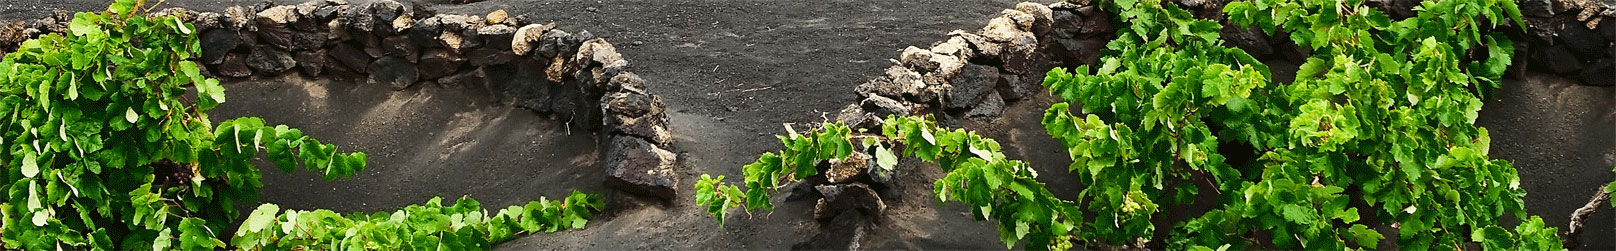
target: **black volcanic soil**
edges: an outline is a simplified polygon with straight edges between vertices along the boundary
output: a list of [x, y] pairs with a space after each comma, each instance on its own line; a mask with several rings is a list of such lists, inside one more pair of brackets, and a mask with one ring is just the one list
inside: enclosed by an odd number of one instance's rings
[[[680, 198], [686, 198], [700, 173], [723, 174], [738, 182], [741, 168], [759, 154], [780, 149], [773, 135], [783, 132], [781, 123], [820, 122], [854, 98], [853, 87], [876, 75], [906, 46], [926, 47], [954, 29], [977, 30], [1014, 0], [790, 1], [645, 0], [619, 1], [492, 0], [468, 4], [451, 4], [444, 0], [418, 2], [441, 13], [482, 14], [499, 9], [541, 20], [554, 20], [567, 31], [587, 30], [614, 43], [652, 90], [666, 99], [675, 136], [673, 149], [680, 153]], [[266, 171], [264, 200], [292, 208], [328, 208], [345, 212], [380, 210], [422, 202], [434, 195], [452, 198], [470, 194], [492, 209], [571, 191], [605, 192], [594, 164], [592, 137], [574, 129], [568, 136], [566, 125], [523, 110], [497, 105], [476, 89], [422, 85], [394, 93], [385, 87], [292, 77], [231, 82], [229, 102], [216, 111], [214, 117], [255, 116], [296, 127], [347, 150], [370, 153], [371, 167], [354, 180], [325, 182], [307, 173], [287, 175]], [[1514, 161], [1528, 192], [1528, 211], [1563, 229], [1571, 210], [1582, 205], [1598, 185], [1616, 178], [1609, 170], [1616, 162], [1616, 88], [1576, 85], [1557, 77], [1532, 74], [1526, 80], [1510, 79], [1498, 97], [1489, 98], [1478, 122], [1491, 130], [1494, 157]], [[775, 212], [734, 213], [722, 229], [689, 199], [620, 212], [583, 230], [529, 236], [499, 246], [505, 250], [738, 249], [785, 249], [816, 234], [819, 225], [811, 220], [812, 201], [783, 201], [788, 192], [781, 191]], [[889, 212], [861, 243], [866, 249], [1003, 249], [992, 224], [972, 220], [966, 207], [935, 202], [929, 181], [941, 175], [934, 166], [905, 161], [901, 185], [888, 200]], [[1072, 197], [1080, 189], [1074, 178], [1061, 175], [1069, 161], [1059, 146], [1037, 124], [1049, 96], [1010, 105], [1003, 118], [963, 123], [1004, 143], [1007, 156], [1031, 161], [1058, 195]], [[105, 8], [105, 0], [13, 0], [0, 3], [0, 20], [45, 17], [51, 9], [94, 11]], [[1589, 224], [1583, 248], [1612, 249], [1616, 216], [1606, 207]], [[164, 4], [211, 11], [260, 1], [167, 0]]]

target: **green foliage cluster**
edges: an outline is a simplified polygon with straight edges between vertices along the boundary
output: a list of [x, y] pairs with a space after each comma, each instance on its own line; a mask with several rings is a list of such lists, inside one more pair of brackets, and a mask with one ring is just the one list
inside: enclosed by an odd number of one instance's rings
[[[224, 89], [216, 79], [206, 78], [192, 59], [201, 51], [195, 27], [174, 16], [145, 16], [142, 0], [118, 0], [104, 13], [76, 13], [67, 34], [49, 34], [21, 43], [19, 50], [0, 59], [0, 160], [5, 166], [0, 188], [6, 194], [0, 201], [0, 246], [5, 249], [70, 250], [152, 247], [156, 249], [212, 250], [225, 247], [229, 226], [240, 216], [236, 203], [257, 201], [261, 171], [251, 163], [261, 155], [288, 173], [299, 166], [330, 179], [349, 177], [365, 168], [367, 157], [362, 153], [339, 153], [334, 145], [322, 143], [286, 126], [267, 126], [262, 119], [247, 117], [212, 124], [206, 112], [226, 101]], [[271, 220], [286, 221], [285, 226], [302, 226], [300, 232], [248, 231], [231, 242], [245, 249], [302, 247], [328, 243], [331, 249], [389, 249], [434, 247], [438, 246], [487, 248], [488, 243], [509, 239], [512, 233], [580, 228], [601, 205], [598, 198], [576, 193], [562, 202], [539, 201], [485, 218], [472, 200], [447, 208], [431, 203], [386, 215], [341, 217], [329, 211], [289, 212]], [[276, 216], [273, 204], [254, 214], [262, 231], [263, 215]], [[358, 234], [363, 245], [337, 245]], [[390, 215], [404, 215], [407, 221], [394, 221]], [[449, 244], [426, 243], [434, 237]], [[416, 234], [438, 235], [429, 239]]]
[[821, 161], [831, 159], [841, 159], [853, 153], [853, 146], [850, 140], [851, 128], [838, 124], [824, 124], [822, 128], [811, 130], [805, 134], [799, 134], [790, 125], [786, 125], [789, 135], [776, 135], [786, 148], [778, 153], [765, 153], [755, 162], [743, 167], [746, 188], [745, 192], [732, 185], [723, 185], [722, 181], [725, 177], [721, 175], [715, 178], [704, 174], [695, 186], [697, 203], [706, 207], [709, 214], [715, 215], [721, 226], [727, 209], [744, 207], [748, 210], [764, 209], [769, 211], [773, 208], [768, 192], [775, 190], [786, 181], [802, 179], [818, 174], [815, 166]]
[[[962, 131], [949, 132], [916, 117], [887, 118], [879, 141], [865, 144], [886, 152], [888, 143], [904, 143], [906, 155], [937, 163], [949, 174], [935, 184], [938, 198], [972, 204], [979, 219], [997, 220], [1007, 246], [1027, 238], [1031, 249], [1067, 249], [1074, 243], [1125, 245], [1149, 240], [1157, 230], [1153, 218], [1164, 206], [1193, 204], [1206, 187], [1212, 188], [1214, 210], [1175, 225], [1167, 243], [1171, 249], [1375, 249], [1389, 230], [1401, 249], [1461, 249], [1478, 242], [1483, 249], [1561, 249], [1555, 229], [1524, 213], [1517, 171], [1506, 161], [1489, 159], [1487, 130], [1474, 125], [1484, 95], [1497, 87], [1514, 51], [1508, 39], [1489, 30], [1512, 18], [1520, 26], [1519, 10], [1508, 0], [1422, 2], [1416, 17], [1395, 21], [1359, 0], [1259, 0], [1232, 2], [1224, 9], [1232, 23], [1258, 28], [1269, 34], [1287, 34], [1299, 46], [1313, 51], [1291, 83], [1275, 83], [1268, 67], [1244, 51], [1222, 45], [1219, 22], [1195, 18], [1189, 12], [1159, 0], [1121, 0], [1102, 3], [1124, 26], [1096, 68], [1056, 69], [1048, 74], [1044, 84], [1065, 102], [1050, 106], [1042, 121], [1048, 133], [1066, 147], [1074, 162], [1069, 168], [1085, 185], [1078, 202], [1062, 201], [1047, 193], [1024, 163], [1004, 160], [993, 142]], [[767, 208], [768, 198], [704, 176], [696, 196], [721, 220], [726, 207]], [[1523, 221], [1511, 231], [1499, 226], [1505, 214]], [[777, 158], [767, 154], [759, 162], [781, 171]], [[763, 176], [765, 189], [784, 182], [777, 176]], [[1250, 155], [1236, 163], [1224, 154]], [[756, 173], [747, 169], [749, 189]], [[839, 142], [860, 136], [835, 136]], [[1360, 222], [1367, 217], [1380, 222]]]
[[[70, 34], [52, 34], [23, 42], [17, 52], [8, 54], [0, 63], [0, 143], [0, 159], [9, 167], [0, 188], [8, 193], [0, 207], [6, 218], [0, 233], [5, 247], [39, 250], [148, 246], [177, 239], [177, 248], [206, 249], [225, 245], [218, 239], [236, 214], [235, 202], [254, 199], [260, 186], [258, 170], [249, 163], [261, 150], [285, 170], [301, 165], [331, 178], [351, 175], [364, 167], [365, 154], [337, 154], [335, 147], [301, 135], [296, 129], [264, 126], [262, 119], [246, 118], [226, 121], [214, 127], [205, 112], [226, 101], [220, 82], [202, 76], [197, 64], [188, 60], [199, 53], [195, 27], [171, 16], [146, 17], [137, 13], [141, 3], [121, 0], [104, 13], [78, 13], [69, 25]], [[188, 86], [196, 91], [194, 97], [186, 94]]]
[[[1120, 230], [1103, 225], [1088, 229], [1100, 243], [1120, 244], [1135, 238], [1150, 238], [1152, 214], [1127, 210], [1130, 204], [1149, 204], [1171, 195], [1175, 203], [1189, 203], [1199, 191], [1192, 185], [1202, 173], [1216, 189], [1218, 209], [1177, 225], [1169, 246], [1182, 249], [1211, 247], [1305, 249], [1376, 248], [1383, 235], [1360, 221], [1360, 209], [1391, 224], [1401, 249], [1455, 249], [1477, 241], [1489, 248], [1559, 249], [1559, 239], [1535, 217], [1526, 218], [1516, 170], [1507, 162], [1486, 157], [1489, 141], [1486, 130], [1474, 125], [1482, 94], [1497, 86], [1514, 48], [1503, 35], [1486, 33], [1507, 18], [1520, 19], [1511, 1], [1425, 1], [1417, 10], [1420, 15], [1396, 22], [1358, 0], [1257, 0], [1229, 3], [1224, 9], [1232, 23], [1256, 27], [1270, 34], [1283, 31], [1298, 45], [1313, 50], [1292, 83], [1271, 83], [1268, 69], [1243, 51], [1220, 45], [1217, 23], [1193, 18], [1188, 12], [1159, 1], [1117, 1], [1106, 7], [1128, 24], [1108, 46], [1108, 55], [1098, 69], [1054, 70], [1044, 83], [1067, 102], [1080, 102], [1086, 117], [1077, 118], [1066, 104], [1057, 104], [1046, 113], [1044, 124], [1052, 136], [1063, 141], [1073, 155], [1073, 167], [1086, 185], [1084, 201], [1101, 219], [1125, 222]], [[1226, 144], [1243, 144], [1255, 149], [1256, 160], [1233, 167], [1217, 149]], [[1526, 221], [1513, 234], [1497, 226], [1505, 213]]]
[[[743, 193], [737, 186], [722, 183], [723, 175], [716, 178], [704, 174], [697, 184], [695, 197], [722, 225], [727, 209], [745, 207], [749, 210], [773, 208], [767, 191], [777, 189], [780, 185], [814, 175], [814, 165], [822, 161], [844, 158], [851, 154], [854, 137], [862, 138], [863, 149], [874, 152], [878, 168], [893, 169], [900, 155], [935, 163], [946, 173], [944, 178], [935, 181], [934, 190], [939, 202], [955, 201], [971, 205], [975, 219], [997, 221], [1002, 240], [1011, 248], [1020, 240], [1027, 239], [1033, 246], [1072, 247], [1072, 233], [1082, 221], [1082, 214], [1072, 202], [1058, 199], [1036, 179], [1037, 173], [1025, 162], [1007, 159], [996, 141], [961, 129], [949, 130], [926, 118], [893, 116], [883, 120], [882, 133], [878, 136], [853, 136], [847, 127], [838, 123], [827, 123], [805, 135], [799, 135], [788, 127], [789, 135], [780, 137], [787, 149], [780, 154], [766, 153], [757, 162], [743, 168], [747, 178], [748, 189]], [[790, 159], [777, 156], [806, 156], [807, 159]], [[781, 170], [797, 170], [794, 175], [783, 175]], [[902, 151], [896, 151], [892, 146], [903, 145]], [[825, 151], [833, 151], [825, 154], [803, 154]]]
[[327, 210], [302, 211], [298, 210], [282, 210], [274, 204], [264, 204], [251, 213], [235, 234], [230, 243], [237, 248], [251, 250], [292, 250], [296, 249], [333, 250], [488, 250], [494, 244], [515, 238], [516, 234], [558, 231], [583, 228], [592, 216], [591, 210], [603, 210], [604, 204], [598, 196], [575, 191], [561, 201], [551, 201], [544, 198], [521, 206], [513, 206], [500, 210], [493, 215], [488, 215], [478, 202], [470, 198], [462, 198], [449, 206], [442, 205], [441, 198], [433, 198], [422, 205], [412, 205], [391, 213], [357, 214], [343, 215]]

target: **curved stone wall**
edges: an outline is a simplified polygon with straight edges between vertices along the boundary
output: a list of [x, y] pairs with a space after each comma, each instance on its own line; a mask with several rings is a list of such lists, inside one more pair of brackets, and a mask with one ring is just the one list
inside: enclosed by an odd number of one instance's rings
[[[860, 102], [846, 105], [834, 119], [851, 127], [879, 131], [879, 120], [889, 115], [933, 115], [944, 123], [953, 124], [962, 119], [999, 117], [1009, 103], [1021, 102], [1046, 92], [1042, 84], [1045, 73], [1053, 68], [1096, 64], [1105, 45], [1115, 37], [1114, 17], [1087, 0], [1071, 0], [1045, 5], [1025, 1], [1003, 11], [980, 30], [972, 32], [955, 30], [943, 41], [933, 43], [929, 48], [909, 47], [903, 50], [884, 73], [856, 87]], [[1521, 9], [1527, 26], [1524, 30], [1512, 24], [1497, 28], [1515, 41], [1516, 56], [1509, 72], [1512, 77], [1523, 78], [1526, 71], [1549, 72], [1579, 80], [1588, 85], [1611, 85], [1615, 83], [1616, 37], [1616, 0], [1522, 0]], [[831, 179], [818, 186], [820, 199], [814, 215], [822, 224], [818, 239], [839, 240], [825, 243], [808, 243], [824, 248], [846, 248], [849, 243], [840, 241], [859, 235], [867, 222], [828, 220], [852, 209], [880, 211], [884, 206], [879, 196], [838, 196], [825, 190], [844, 190], [861, 191], [888, 186], [887, 181], [862, 179], [836, 181]], [[1286, 34], [1265, 35], [1261, 32], [1226, 24], [1221, 35], [1231, 45], [1244, 50], [1261, 60], [1303, 61], [1311, 52], [1293, 45]], [[1201, 18], [1224, 20], [1221, 8], [1228, 0], [1170, 0]], [[1370, 4], [1400, 19], [1414, 15], [1412, 9], [1421, 0], [1370, 0]], [[867, 173], [880, 171], [865, 165], [857, 169]], [[830, 169], [844, 169], [834, 163]]]
[[[1015, 102], [1044, 90], [1041, 84], [1044, 73], [1057, 66], [1091, 65], [1098, 60], [1100, 52], [1115, 34], [1110, 14], [1100, 10], [1086, 0], [1056, 2], [1049, 5], [1024, 2], [1002, 12], [978, 32], [954, 31], [947, 40], [935, 43], [929, 48], [907, 47], [885, 73], [857, 87], [854, 91], [862, 98], [859, 103], [846, 105], [836, 119], [857, 128], [876, 128], [878, 119], [890, 114], [931, 114], [947, 120], [971, 117], [997, 117], [1007, 102]], [[1584, 0], [1525, 0], [1521, 7], [1527, 27], [1525, 32], [1511, 24], [1499, 28], [1515, 40], [1516, 56], [1510, 72], [1518, 77], [1527, 70], [1550, 72], [1580, 80], [1589, 85], [1616, 85], [1616, 43], [1616, 1]], [[1258, 58], [1305, 58], [1308, 52], [1295, 46], [1283, 34], [1269, 35], [1227, 24], [1222, 32], [1225, 40]], [[1223, 19], [1220, 9], [1226, 1], [1186, 1], [1175, 1], [1203, 18]], [[1372, 4], [1396, 16], [1407, 17], [1418, 0], [1371, 0]]]
[[[525, 16], [512, 16], [502, 10], [482, 15], [437, 14], [425, 9], [388, 0], [353, 5], [341, 0], [317, 0], [294, 5], [275, 5], [269, 2], [251, 6], [233, 6], [220, 13], [173, 8], [161, 10], [149, 15], [178, 15], [198, 29], [202, 53], [198, 59], [208, 75], [227, 80], [236, 80], [292, 74], [333, 78], [400, 90], [427, 83], [491, 90], [500, 102], [529, 110], [596, 131], [599, 157], [607, 175], [606, 186], [623, 191], [670, 200], [674, 198], [676, 154], [668, 150], [672, 138], [662, 98], [647, 91], [645, 80], [630, 71], [629, 64], [610, 42], [584, 31], [573, 33], [556, 28], [554, 23], [537, 23]], [[45, 33], [64, 32], [71, 15], [63, 11], [51, 17], [0, 26], [0, 57], [22, 41]]]

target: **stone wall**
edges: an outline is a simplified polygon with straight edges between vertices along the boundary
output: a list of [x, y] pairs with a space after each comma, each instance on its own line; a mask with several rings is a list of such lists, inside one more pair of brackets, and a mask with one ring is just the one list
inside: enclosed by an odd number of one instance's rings
[[[645, 80], [630, 71], [629, 64], [612, 44], [585, 31], [574, 33], [557, 29], [554, 23], [537, 23], [524, 15], [512, 16], [502, 10], [484, 15], [437, 14], [430, 10], [386, 0], [363, 4], [349, 4], [342, 0], [317, 0], [295, 5], [274, 5], [268, 1], [259, 5], [229, 7], [221, 13], [193, 11], [179, 8], [162, 9], [149, 15], [178, 15], [198, 29], [202, 53], [198, 59], [206, 74], [226, 80], [275, 77], [284, 74], [301, 74], [311, 77], [325, 77], [400, 90], [423, 84], [490, 89], [500, 102], [547, 115], [596, 132], [601, 162], [607, 174], [606, 186], [627, 192], [670, 200], [674, 198], [676, 155], [669, 150], [671, 137], [663, 99], [647, 91]], [[45, 33], [65, 32], [71, 14], [60, 12], [52, 17], [0, 26], [0, 55], [13, 50], [19, 42]]]
[[[1044, 75], [1053, 68], [1096, 64], [1106, 44], [1116, 37], [1113, 16], [1087, 0], [1071, 0], [1045, 5], [1026, 1], [1003, 11], [980, 30], [972, 32], [955, 30], [943, 41], [933, 43], [929, 48], [909, 47], [903, 50], [884, 73], [856, 87], [859, 102], [845, 106], [834, 119], [851, 127], [879, 131], [880, 119], [892, 115], [933, 115], [945, 123], [970, 118], [988, 118], [1000, 116], [1007, 104], [1026, 100], [1047, 91], [1042, 85]], [[1616, 37], [1616, 0], [1520, 0], [1526, 29], [1511, 24], [1496, 28], [1513, 39], [1516, 53], [1509, 75], [1519, 78], [1528, 70], [1554, 73], [1592, 85], [1611, 85], [1615, 83]], [[813, 242], [798, 244], [805, 248], [846, 249], [869, 228], [865, 219], [880, 219], [879, 212], [885, 208], [878, 193], [887, 181], [868, 179], [809, 179], [814, 190], [794, 189], [793, 197], [820, 197], [814, 214], [823, 226]], [[1226, 23], [1221, 35], [1230, 45], [1243, 49], [1258, 59], [1301, 62], [1312, 52], [1294, 45], [1286, 34], [1268, 35]], [[1220, 9], [1230, 0], [1169, 0], [1202, 18], [1224, 20]], [[1411, 16], [1419, 0], [1370, 0], [1370, 5], [1400, 19]], [[873, 175], [878, 169], [860, 163], [857, 168], [872, 177], [892, 175]], [[832, 162], [832, 174], [847, 165]]]
[[[998, 116], [1008, 102], [1016, 102], [1045, 90], [1041, 84], [1044, 73], [1057, 66], [1093, 65], [1115, 32], [1110, 14], [1102, 11], [1086, 0], [1056, 2], [1049, 5], [1024, 2], [1002, 12], [978, 32], [953, 31], [948, 38], [927, 48], [907, 47], [883, 74], [855, 88], [861, 102], [846, 105], [836, 119], [856, 128], [877, 128], [879, 119], [891, 114], [936, 115], [945, 122], [961, 118]], [[1616, 17], [1616, 0], [1522, 0], [1521, 7], [1527, 28], [1523, 29], [1511, 24], [1497, 28], [1513, 39], [1516, 52], [1510, 75], [1518, 77], [1527, 70], [1551, 72], [1592, 85], [1616, 85]], [[1225, 40], [1260, 59], [1303, 59], [1310, 53], [1304, 48], [1297, 48], [1284, 34], [1268, 35], [1226, 24], [1222, 33]], [[1220, 9], [1228, 0], [1184, 0], [1176, 2], [1201, 18], [1223, 19]], [[1400, 18], [1410, 16], [1419, 0], [1371, 0], [1371, 5]]]

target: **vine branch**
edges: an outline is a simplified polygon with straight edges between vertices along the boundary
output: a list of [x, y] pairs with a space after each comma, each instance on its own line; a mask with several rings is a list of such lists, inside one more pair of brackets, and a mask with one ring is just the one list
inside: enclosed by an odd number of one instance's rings
[[1580, 235], [1582, 234], [1583, 226], [1589, 215], [1594, 213], [1611, 199], [1610, 193], [1606, 192], [1608, 184], [1600, 186], [1596, 192], [1585, 205], [1577, 209], [1572, 213], [1564, 246], [1567, 247], [1577, 247], [1580, 243]]

